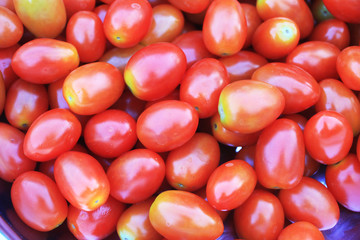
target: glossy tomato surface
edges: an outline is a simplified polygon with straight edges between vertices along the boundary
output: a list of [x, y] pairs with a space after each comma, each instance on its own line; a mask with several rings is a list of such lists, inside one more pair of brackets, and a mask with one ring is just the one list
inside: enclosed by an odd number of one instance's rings
[[21, 21], [16, 14], [7, 8], [2, 6], [0, 6], [0, 15], [1, 17], [0, 21], [0, 25], [5, 27], [0, 28], [0, 48], [5, 48], [10, 47], [18, 43], [18, 42], [21, 38], [23, 34], [23, 26]]
[[357, 67], [359, 63], [360, 50], [360, 46], [351, 46], [342, 50], [337, 59], [336, 68], [341, 79], [347, 87], [353, 90], [360, 90], [360, 74]]
[[324, 4], [329, 11], [333, 15], [337, 18], [346, 22], [353, 23], [360, 23], [360, 21], [358, 17], [360, 13], [360, 2], [356, 0], [323, 0]]
[[291, 224], [282, 230], [278, 238], [278, 240], [302, 240], [306, 239], [317, 240], [323, 240], [325, 239], [322, 233], [321, 232], [317, 227], [310, 223], [305, 221], [300, 221], [292, 224]]
[[199, 13], [205, 10], [208, 6], [211, 1], [209, 0], [185, 0], [181, 1], [173, 0], [169, 0], [170, 3], [181, 10], [185, 11], [183, 12], [194, 13]]

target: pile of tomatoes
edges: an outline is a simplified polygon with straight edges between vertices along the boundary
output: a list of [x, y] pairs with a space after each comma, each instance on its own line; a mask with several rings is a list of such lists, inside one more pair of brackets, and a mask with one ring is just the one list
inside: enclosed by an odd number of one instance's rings
[[[0, 6], [0, 178], [11, 186], [11, 203], [16, 213], [27, 226], [40, 232], [69, 231], [78, 239], [102, 239], [115, 235], [124, 240], [137, 239], [245, 239], [254, 240], [325, 239], [326, 230], [337, 228], [341, 212], [360, 212], [360, 94], [360, 0], [249, 0], [245, 1], [227, 0], [1, 0]], [[323, 172], [323, 178], [316, 177], [318, 171]]]

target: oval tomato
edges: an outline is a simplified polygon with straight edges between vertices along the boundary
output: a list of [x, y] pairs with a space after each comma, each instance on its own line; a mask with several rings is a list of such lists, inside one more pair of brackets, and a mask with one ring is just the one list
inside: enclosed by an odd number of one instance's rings
[[8, 89], [13, 82], [18, 79], [18, 77], [14, 72], [11, 65], [12, 59], [12, 58], [14, 54], [20, 46], [17, 44], [14, 45], [14, 46], [7, 48], [0, 49], [0, 71], [2, 74], [3, 79], [5, 84], [6, 89]]
[[68, 19], [77, 12], [82, 11], [91, 11], [93, 10], [95, 6], [96, 0], [79, 0], [75, 1], [69, 0], [63, 0], [65, 6], [66, 12], [67, 17]]
[[0, 48], [5, 48], [10, 47], [18, 43], [18, 42], [21, 38], [23, 34], [23, 26], [21, 21], [16, 14], [7, 8], [5, 7], [0, 6], [0, 14], [1, 18], [0, 20], [0, 24], [2, 27], [0, 30]]
[[278, 238], [278, 240], [302, 240], [306, 239], [317, 240], [325, 240], [324, 236], [318, 228], [312, 224], [308, 222], [304, 221], [301, 221], [291, 224], [282, 230]]
[[351, 46], [342, 50], [340, 54], [338, 56], [336, 64], [336, 68], [339, 75], [344, 84], [349, 88], [353, 90], [360, 90], [360, 75], [357, 67], [360, 63], [360, 46]]
[[262, 19], [261, 19], [255, 6], [251, 4], [245, 3], [241, 3], [241, 6], [243, 10], [245, 17], [247, 25], [247, 30], [246, 39], [243, 48], [246, 48], [250, 46], [252, 42], [252, 38], [254, 33], [255, 32], [257, 27], [262, 23]]
[[360, 14], [360, 2], [356, 0], [323, 0], [324, 4], [329, 11], [333, 15], [338, 19], [351, 23], [360, 23], [360, 19], [358, 17]]

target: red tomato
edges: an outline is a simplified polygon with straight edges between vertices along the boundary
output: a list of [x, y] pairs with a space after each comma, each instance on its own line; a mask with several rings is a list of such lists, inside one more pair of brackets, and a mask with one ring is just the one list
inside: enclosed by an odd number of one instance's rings
[[252, 45], [255, 51], [266, 58], [271, 59], [278, 59], [284, 57], [292, 51], [297, 45], [299, 41], [300, 34], [299, 29], [296, 23], [292, 20], [288, 18], [280, 17], [275, 17], [267, 20], [258, 26], [258, 27], [253, 35], [252, 41]]
[[251, 195], [243, 204], [234, 211], [234, 219], [235, 229], [239, 237], [242, 237], [246, 239], [259, 240], [276, 240], [284, 225], [284, 214], [282, 206], [278, 198], [272, 194], [266, 191], [257, 189]]
[[206, 190], [206, 194], [208, 202], [216, 209], [223, 211], [231, 210], [237, 208], [247, 200], [254, 190], [257, 180], [256, 174], [253, 168], [249, 164], [242, 160], [231, 160], [221, 165], [214, 170], [210, 176], [207, 185]]
[[279, 89], [265, 82], [249, 80], [241, 80], [228, 84], [221, 92], [219, 101], [218, 110], [221, 121], [225, 128], [242, 133], [253, 133], [263, 129], [270, 124], [283, 112], [285, 104], [285, 98]]
[[135, 204], [131, 206], [123, 212], [117, 223], [117, 232], [120, 239], [143, 239], [160, 240], [164, 238], [153, 228], [150, 222], [149, 217], [149, 211], [152, 204], [155, 198], [150, 198], [145, 201]]
[[105, 203], [95, 210], [91, 211], [86, 211], [78, 209], [71, 205], [69, 207], [67, 219], [67, 224], [68, 228], [74, 236], [78, 239], [84, 240], [91, 239], [104, 239], [115, 231], [117, 222], [119, 218], [125, 210], [125, 204], [121, 203], [117, 201], [113, 198], [109, 197]]
[[108, 63], [100, 62], [96, 62], [81, 66], [70, 73], [66, 78], [63, 85], [63, 95], [71, 110], [75, 113], [82, 115], [90, 115], [99, 113], [107, 109], [119, 99], [125, 87], [124, 81], [120, 71], [115, 67]]
[[0, 6], [0, 25], [3, 26], [0, 30], [0, 48], [5, 48], [10, 47], [18, 43], [18, 42], [21, 38], [23, 34], [23, 26], [21, 21], [16, 14], [7, 8], [5, 7]]
[[205, 45], [210, 52], [219, 56], [225, 56], [232, 55], [239, 51], [243, 46], [245, 42], [247, 34], [247, 28], [245, 16], [240, 3], [236, 0], [214, 0], [210, 5], [206, 13], [203, 25], [203, 37]]
[[14, 46], [7, 48], [0, 49], [0, 72], [2, 73], [2, 77], [3, 77], [6, 89], [8, 89], [13, 82], [18, 79], [18, 77], [14, 72], [11, 65], [12, 58], [14, 54], [20, 46], [17, 44], [14, 45]]
[[140, 42], [145, 36], [149, 30], [152, 20], [152, 10], [151, 6], [148, 1], [144, 0], [115, 0], [110, 6], [104, 20], [104, 28], [105, 34], [107, 38], [114, 46], [122, 48], [126, 48], [134, 46]]
[[111, 190], [110, 194], [116, 199], [125, 203], [136, 203], [145, 200], [154, 194], [159, 188], [165, 176], [165, 165], [163, 159], [156, 153], [147, 149], [134, 149], [136, 150], [129, 151], [123, 154], [111, 163], [111, 164], [107, 171], [107, 176], [110, 182]]
[[66, 201], [60, 192], [54, 181], [44, 174], [39, 172], [32, 171], [28, 171], [16, 178], [11, 188], [11, 200], [15, 210], [18, 215], [27, 225], [36, 230], [44, 232], [49, 231], [61, 225], [67, 216], [68, 208]]
[[319, 99], [320, 95], [320, 89], [318, 84], [316, 81], [309, 73], [298, 67], [290, 64], [284, 63], [269, 63], [257, 69], [253, 74], [252, 79], [261, 81], [272, 85], [278, 88], [282, 93], [285, 98], [285, 107], [283, 113], [287, 114], [300, 112], [310, 107], [316, 103]]
[[305, 145], [308, 152], [314, 159], [323, 164], [335, 164], [341, 160], [349, 153], [353, 140], [353, 136], [352, 129], [350, 124], [343, 115], [333, 111], [323, 110], [311, 117], [306, 124], [304, 131], [304, 135]]
[[181, 11], [175, 7], [169, 4], [161, 4], [153, 7], [153, 14], [152, 18], [153, 18], [149, 31], [146, 35], [141, 41], [142, 44], [147, 45], [158, 42], [169, 42], [175, 39], [181, 32], [184, 26], [184, 17]]
[[94, 116], [88, 121], [84, 130], [84, 139], [87, 147], [94, 153], [99, 156], [107, 158], [115, 158], [128, 151], [134, 146], [137, 140], [136, 129], [136, 123], [134, 119], [128, 114], [122, 111], [113, 109], [111, 110], [107, 110], [98, 114]]
[[306, 38], [311, 32], [313, 28], [314, 24], [314, 20], [311, 11], [309, 7], [304, 0], [262, 0], [256, 2], [256, 7], [260, 16], [263, 20], [267, 20], [271, 18], [278, 17], [284, 17], [289, 18], [295, 22], [299, 26], [300, 34], [301, 39]]
[[[91, 11], [93, 10], [95, 6], [96, 0], [79, 0], [75, 1], [69, 0], [63, 0], [65, 6], [67, 18], [69, 19], [71, 16], [77, 12], [82, 11]], [[95, 50], [94, 48], [93, 50]]]
[[360, 103], [354, 92], [349, 89], [340, 81], [333, 79], [325, 79], [319, 83], [321, 91], [320, 97], [319, 101], [315, 104], [315, 108], [317, 112], [325, 110], [332, 110], [337, 112], [343, 115], [348, 121], [351, 125], [354, 137], [358, 135], [360, 131]]
[[66, 31], [66, 41], [74, 45], [78, 51], [79, 57], [81, 62], [92, 62], [98, 60], [103, 54], [105, 50], [106, 40], [103, 28], [103, 24], [99, 17], [93, 12], [87, 11], [81, 11], [75, 13], [69, 20], [67, 24]]
[[0, 178], [8, 182], [12, 182], [20, 175], [25, 172], [34, 170], [36, 163], [25, 156], [23, 152], [24, 133], [8, 124], [0, 122], [0, 127], [0, 167]]
[[147, 148], [157, 152], [164, 152], [172, 150], [186, 143], [194, 135], [198, 125], [198, 115], [193, 107], [187, 103], [175, 100], [165, 100], [167, 101], [162, 101], [155, 104], [146, 109], [139, 117], [137, 123], [137, 134], [141, 143]]
[[341, 50], [349, 46], [350, 42], [350, 34], [349, 29], [345, 22], [342, 21], [337, 19], [330, 19], [325, 21], [324, 21], [316, 25], [309, 38], [309, 40], [314, 41], [325, 41], [333, 44], [339, 48]]
[[229, 78], [225, 66], [221, 62], [215, 59], [211, 58], [206, 58], [197, 62], [188, 69], [181, 83], [180, 90], [180, 100], [187, 102], [193, 106], [199, 114], [199, 118], [207, 118], [213, 116], [217, 111], [217, 106], [219, 101], [219, 97], [222, 90], [229, 82]]
[[149, 101], [159, 99], [169, 94], [178, 86], [182, 79], [186, 69], [186, 57], [180, 48], [173, 44], [169, 43], [155, 43], [137, 51], [130, 59], [125, 68], [124, 73], [124, 78], [127, 85], [135, 96], [143, 100]]
[[0, 0], [0, 6], [6, 7], [7, 8], [14, 12], [15, 12], [15, 10], [13, 0]]
[[245, 161], [250, 165], [253, 167], [254, 167], [255, 156], [256, 150], [256, 144], [253, 144], [253, 145], [241, 147], [240, 151], [237, 152], [235, 156], [235, 159], [241, 159]]
[[74, 151], [69, 151], [62, 154], [56, 159], [54, 167], [54, 174], [55, 180], [62, 194], [70, 204], [79, 209], [87, 211], [92, 211], [97, 209], [107, 201], [110, 191], [110, 184], [105, 172], [99, 162], [94, 158], [88, 154]]
[[299, 183], [304, 173], [305, 157], [305, 148], [303, 135], [301, 130], [297, 123], [289, 119], [283, 119], [285, 118], [276, 120], [262, 131], [257, 142], [255, 160], [255, 169], [260, 183], [266, 188], [281, 189], [287, 189], [292, 188]]
[[353, 90], [360, 90], [360, 75], [357, 67], [360, 63], [360, 46], [351, 46], [342, 50], [340, 54], [338, 56], [336, 66], [337, 71], [341, 79], [347, 87]]
[[291, 221], [307, 221], [313, 224], [321, 230], [326, 230], [335, 226], [339, 219], [339, 213], [340, 215], [339, 207], [334, 197], [326, 187], [316, 180], [308, 177], [303, 177], [298, 185], [291, 189], [284, 189], [280, 190], [279, 196], [278, 196], [284, 209], [286, 217]]
[[51, 83], [64, 77], [67, 75], [79, 65], [79, 57], [76, 49], [72, 44], [54, 39], [40, 38], [26, 43], [19, 48], [13, 56], [11, 64], [14, 71], [18, 76], [24, 80], [34, 83], [39, 84]]
[[101, 4], [94, 8], [93, 12], [97, 14], [101, 21], [104, 22], [105, 17], [109, 8], [109, 5], [107, 4]]
[[61, 154], [73, 148], [79, 139], [81, 132], [81, 125], [77, 118], [69, 111], [65, 109], [53, 109], [44, 113], [37, 118], [30, 127], [25, 136], [24, 143], [24, 154], [31, 159], [38, 161], [47, 161], [55, 158]]
[[231, 56], [227, 57], [223, 57], [218, 60], [223, 63], [229, 75], [230, 81], [232, 82], [238, 80], [240, 80], [251, 79], [252, 75], [256, 69], [268, 63], [268, 61], [262, 56], [258, 54], [251, 51], [239, 51], [239, 52]]
[[185, 12], [192, 13], [199, 13], [205, 10], [209, 5], [210, 4], [210, 0], [184, 0], [180, 1], [174, 0], [168, 0], [171, 4], [183, 11]]
[[255, 6], [251, 4], [245, 3], [241, 3], [241, 6], [243, 10], [245, 17], [247, 25], [247, 31], [246, 40], [244, 44], [243, 48], [246, 48], [250, 46], [252, 42], [252, 37], [256, 29], [262, 22], [262, 20], [259, 15]]
[[161, 193], [157, 196], [150, 209], [149, 216], [150, 221], [155, 230], [167, 239], [178, 240], [182, 239], [195, 240], [199, 239], [206, 240], [215, 239], [223, 233], [224, 229], [222, 220], [213, 208], [202, 198], [192, 193], [178, 190], [169, 190]]
[[212, 172], [215, 170], [219, 163], [220, 159], [220, 149], [218, 143], [214, 137], [205, 133], [196, 133], [187, 143], [171, 151], [168, 156], [166, 162], [166, 177], [169, 184], [176, 189], [188, 191], [195, 191], [205, 186]]
[[141, 100], [137, 98], [127, 89], [125, 89], [125, 90], [121, 96], [115, 104], [111, 106], [112, 109], [116, 109], [124, 111], [130, 115], [132, 116], [132, 118], [136, 120], [145, 108], [145, 106], [146, 102]]
[[48, 95], [46, 89], [44, 85], [35, 84], [31, 83], [19, 79], [14, 82], [8, 90], [5, 105], [5, 115], [10, 124], [22, 130], [27, 130], [34, 120], [47, 110], [49, 105], [48, 100]]
[[324, 4], [329, 11], [333, 15], [338, 19], [351, 23], [360, 23], [359, 14], [360, 16], [360, 2], [356, 0], [323, 0]]
[[66, 12], [64, 2], [61, 0], [35, 0], [37, 1], [29, 0], [14, 0], [14, 5], [16, 13], [22, 22], [29, 31], [37, 37], [54, 38], [60, 34], [64, 28], [66, 23]]
[[278, 238], [278, 240], [302, 240], [306, 239], [317, 240], [325, 240], [324, 236], [318, 228], [312, 224], [308, 222], [304, 221], [301, 221], [291, 224], [282, 230]]
[[345, 207], [350, 210], [356, 212], [360, 212], [360, 162], [355, 154], [350, 154], [338, 163], [333, 165], [328, 165], [326, 168], [326, 183], [328, 188], [337, 201]]
[[176, 89], [166, 96], [156, 100], [152, 101], [147, 101], [145, 105], [145, 108], [147, 108], [156, 103], [167, 100], [180, 100], [180, 92], [179, 88], [176, 88]]

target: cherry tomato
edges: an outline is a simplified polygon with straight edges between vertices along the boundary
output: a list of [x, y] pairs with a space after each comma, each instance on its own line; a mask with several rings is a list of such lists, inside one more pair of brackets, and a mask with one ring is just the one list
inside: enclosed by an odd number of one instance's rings
[[123, 154], [111, 163], [111, 164], [107, 171], [107, 175], [110, 182], [111, 190], [110, 194], [116, 199], [125, 203], [136, 203], [145, 200], [155, 193], [159, 188], [165, 176], [165, 165], [163, 159], [156, 153], [147, 149], [134, 149], [136, 150], [129, 151]]
[[110, 6], [104, 20], [104, 28], [105, 34], [107, 38], [114, 46], [122, 48], [126, 48], [134, 46], [140, 42], [145, 36], [149, 30], [152, 20], [152, 10], [151, 6], [148, 1], [144, 0], [115, 0]]
[[244, 44], [243, 48], [246, 48], [250, 46], [252, 42], [252, 37], [256, 29], [262, 22], [262, 20], [259, 15], [255, 6], [251, 4], [245, 3], [241, 3], [241, 6], [243, 10], [245, 17], [247, 25], [247, 31], [246, 40]]
[[335, 17], [346, 22], [353, 23], [360, 23], [360, 19], [358, 17], [360, 14], [360, 2], [356, 0], [323, 0], [323, 2], [326, 7], [330, 12]]
[[255, 160], [255, 169], [260, 183], [266, 188], [283, 189], [287, 189], [292, 188], [299, 183], [304, 173], [305, 157], [305, 148], [303, 134], [297, 123], [289, 119], [283, 119], [285, 118], [276, 120], [262, 131], [257, 142]]
[[219, 163], [220, 159], [220, 148], [215, 138], [209, 134], [203, 133], [196, 133], [187, 143], [171, 151], [168, 156], [166, 162], [166, 176], [168, 183], [176, 189], [190, 191], [195, 191], [205, 186], [212, 172], [215, 170]]
[[210, 0], [185, 0], [181, 1], [173, 0], [168, 0], [171, 4], [183, 11], [185, 12], [192, 13], [199, 13], [203, 11], [207, 8], [210, 3]]
[[95, 6], [96, 0], [79, 0], [75, 1], [69, 0], [63, 0], [65, 6], [67, 18], [69, 19], [73, 15], [77, 12], [82, 11], [91, 11], [93, 10]]
[[210, 52], [219, 56], [225, 56], [232, 55], [241, 50], [245, 42], [247, 34], [247, 28], [245, 16], [241, 6], [239, 2], [235, 0], [214, 0], [210, 5], [206, 13], [203, 25], [203, 37], [205, 45]]
[[101, 21], [104, 22], [105, 17], [109, 8], [109, 5], [107, 4], [101, 4], [94, 8], [93, 12], [97, 14]]
[[207, 185], [206, 190], [206, 194], [208, 201], [214, 208], [222, 211], [235, 209], [245, 202], [253, 192], [256, 184], [257, 179], [256, 174], [254, 170], [249, 164], [242, 160], [231, 160], [221, 165], [214, 170], [210, 176]]
[[117, 223], [117, 232], [120, 239], [144, 239], [160, 240], [164, 238], [153, 228], [150, 222], [149, 217], [149, 211], [152, 204], [155, 198], [149, 198], [149, 199], [131, 206], [122, 213]]
[[82, 115], [90, 115], [99, 113], [107, 109], [119, 99], [125, 87], [124, 81], [120, 71], [115, 67], [108, 63], [100, 62], [85, 64], [71, 72], [66, 78], [63, 85], [63, 95], [71, 110], [75, 113]]
[[310, 107], [316, 103], [319, 99], [320, 95], [320, 89], [318, 84], [316, 81], [309, 73], [298, 67], [290, 64], [284, 63], [269, 63], [257, 69], [253, 74], [252, 79], [261, 81], [272, 85], [278, 88], [282, 93], [285, 99], [285, 107], [283, 113], [287, 114], [300, 112]]
[[169, 43], [155, 43], [137, 51], [130, 59], [125, 68], [124, 73], [124, 78], [127, 85], [134, 95], [140, 99], [150, 101], [159, 99], [167, 95], [171, 92], [178, 86], [182, 79], [186, 69], [186, 57], [180, 48], [173, 44]]
[[66, 201], [60, 192], [54, 181], [44, 174], [39, 172], [32, 171], [28, 171], [16, 178], [11, 188], [11, 200], [15, 210], [21, 219], [23, 221], [29, 226], [39, 231], [49, 231], [61, 225], [67, 216], [68, 208]]
[[284, 214], [282, 206], [278, 198], [272, 194], [266, 191], [262, 190], [256, 189], [246, 201], [239, 207], [235, 209], [234, 214], [234, 219], [235, 229], [239, 237], [242, 237], [246, 239], [261, 240], [276, 240], [278, 236], [283, 228], [284, 224]]
[[75, 13], [69, 20], [67, 24], [66, 31], [66, 41], [74, 45], [78, 51], [79, 57], [81, 62], [92, 62], [98, 60], [103, 54], [105, 50], [106, 40], [103, 28], [103, 24], [98, 16], [94, 12], [86, 11], [81, 11]]
[[308, 177], [303, 177], [298, 185], [291, 189], [282, 189], [278, 196], [284, 209], [286, 217], [291, 221], [307, 221], [313, 224], [321, 230], [326, 230], [335, 226], [339, 219], [339, 213], [340, 215], [339, 207], [334, 197], [326, 187], [316, 180]]
[[12, 84], [7, 93], [6, 101], [5, 106], [5, 115], [10, 124], [22, 130], [27, 130], [34, 120], [38, 117], [43, 113], [48, 110], [48, 95], [46, 89], [44, 85], [35, 84], [31, 83], [19, 79]]
[[162, 101], [155, 104], [146, 109], [139, 117], [137, 123], [137, 134], [140, 141], [146, 147], [157, 152], [164, 152], [172, 150], [186, 143], [194, 135], [198, 125], [198, 115], [193, 107], [187, 103], [175, 100], [165, 100], [167, 101]]
[[145, 108], [147, 108], [156, 103], [167, 100], [180, 100], [180, 92], [179, 88], [176, 88], [176, 89], [166, 96], [156, 100], [151, 101], [147, 101], [145, 105]]
[[64, 77], [67, 75], [79, 65], [79, 57], [76, 49], [72, 44], [54, 39], [43, 38], [39, 38], [26, 43], [17, 50], [13, 56], [11, 64], [14, 71], [18, 76], [24, 80], [34, 83], [39, 84], [51, 83]]
[[44, 113], [37, 118], [30, 127], [25, 136], [24, 143], [24, 147], [23, 145], [25, 155], [31, 159], [38, 161], [47, 161], [55, 158], [64, 152], [68, 151], [74, 147], [80, 137], [81, 131], [81, 125], [77, 118], [69, 111], [65, 109], [53, 109]]
[[188, 69], [181, 83], [180, 90], [180, 100], [187, 102], [193, 106], [197, 111], [199, 115], [199, 118], [205, 118], [210, 117], [216, 113], [220, 94], [222, 90], [229, 82], [229, 78], [226, 70], [224, 65], [219, 61], [215, 59], [211, 58], [206, 58], [197, 62]]
[[175, 240], [182, 239], [194, 240], [199, 239], [206, 240], [215, 239], [223, 233], [224, 227], [222, 220], [213, 208], [202, 198], [192, 193], [179, 190], [168, 190], [170, 191], [165, 191], [159, 194], [151, 206], [149, 213], [149, 218], [152, 225], [156, 231], [166, 238]]
[[351, 125], [354, 137], [358, 135], [360, 131], [360, 103], [354, 92], [349, 89], [340, 81], [333, 79], [325, 79], [319, 83], [321, 91], [320, 97], [319, 101], [315, 104], [315, 108], [317, 112], [325, 110], [332, 110], [337, 112], [343, 115], [348, 121]]
[[141, 100], [137, 98], [127, 89], [125, 89], [125, 90], [121, 96], [117, 101], [116, 103], [111, 106], [111, 109], [116, 109], [124, 111], [130, 115], [132, 116], [132, 118], [136, 120], [145, 108], [146, 102]]
[[353, 140], [353, 135], [351, 126], [344, 116], [336, 112], [325, 110], [319, 112], [310, 118], [306, 124], [304, 131], [304, 135], [305, 145], [308, 152], [314, 159], [323, 164], [333, 164], [338, 162], [344, 158], [349, 153]]
[[20, 175], [25, 172], [34, 170], [36, 163], [24, 155], [23, 149], [24, 133], [8, 124], [0, 122], [0, 145], [2, 146], [0, 149], [0, 178], [8, 182], [12, 182]]
[[270, 124], [283, 112], [285, 104], [285, 99], [280, 90], [271, 84], [259, 81], [249, 80], [243, 80], [229, 83], [221, 92], [219, 101], [218, 110], [220, 116], [221, 122], [225, 128], [242, 133], [253, 133], [263, 129]]
[[66, 12], [64, 2], [61, 0], [14, 0], [14, 5], [16, 13], [22, 22], [29, 31], [37, 37], [50, 38], [55, 38], [61, 33], [65, 26], [66, 22]]
[[15, 12], [15, 10], [13, 0], [0, 0], [0, 6], [1, 6], [5, 7], [14, 12]]
[[271, 59], [278, 59], [284, 57], [292, 51], [297, 45], [299, 41], [300, 34], [299, 29], [296, 23], [292, 20], [288, 18], [280, 17], [275, 17], [267, 20], [258, 26], [258, 27], [253, 35], [252, 41], [252, 45], [255, 51], [266, 58]]
[[0, 14], [1, 18], [0, 21], [0, 25], [3, 26], [0, 30], [0, 48], [5, 48], [10, 47], [18, 43], [18, 42], [21, 38], [23, 34], [23, 26], [21, 21], [16, 14], [12, 11], [5, 7], [0, 6]]
[[87, 211], [92, 211], [97, 209], [107, 201], [110, 191], [110, 184], [105, 172], [99, 162], [94, 158], [88, 154], [74, 151], [69, 151], [62, 154], [56, 159], [54, 167], [54, 174], [55, 180], [62, 194], [70, 204], [79, 209]]
[[134, 119], [128, 114], [122, 111], [113, 109], [111, 110], [107, 110], [98, 114], [94, 116], [88, 121], [84, 130], [84, 139], [87, 147], [94, 153], [99, 156], [107, 158], [115, 158], [128, 151], [134, 146], [137, 140], [136, 129], [136, 123]]
[[235, 158], [236, 159], [241, 159], [248, 163], [250, 166], [254, 167], [255, 156], [256, 150], [256, 144], [255, 144], [248, 146], [244, 146], [236, 153]]
[[278, 238], [278, 240], [302, 240], [306, 239], [317, 240], [325, 240], [324, 236], [318, 228], [312, 224], [308, 222], [304, 221], [300, 221], [292, 224], [283, 229], [280, 234]]
[[14, 46], [7, 48], [0, 49], [0, 71], [2, 74], [3, 79], [5, 84], [6, 89], [8, 89], [13, 82], [18, 79], [18, 77], [14, 72], [11, 65], [12, 58], [14, 54], [20, 46], [17, 44], [14, 45]]
[[117, 222], [119, 218], [125, 210], [125, 204], [121, 203], [117, 201], [113, 198], [109, 197], [105, 203], [95, 210], [91, 211], [86, 211], [78, 209], [71, 205], [69, 207], [67, 219], [67, 224], [68, 228], [74, 236], [78, 239], [86, 240], [89, 239], [103, 239], [105, 238], [115, 231]]
[[357, 66], [360, 62], [359, 57], [360, 59], [360, 46], [351, 46], [342, 50], [340, 54], [338, 56], [336, 66], [337, 71], [341, 79], [347, 87], [353, 90], [360, 90], [360, 75], [358, 71]]

